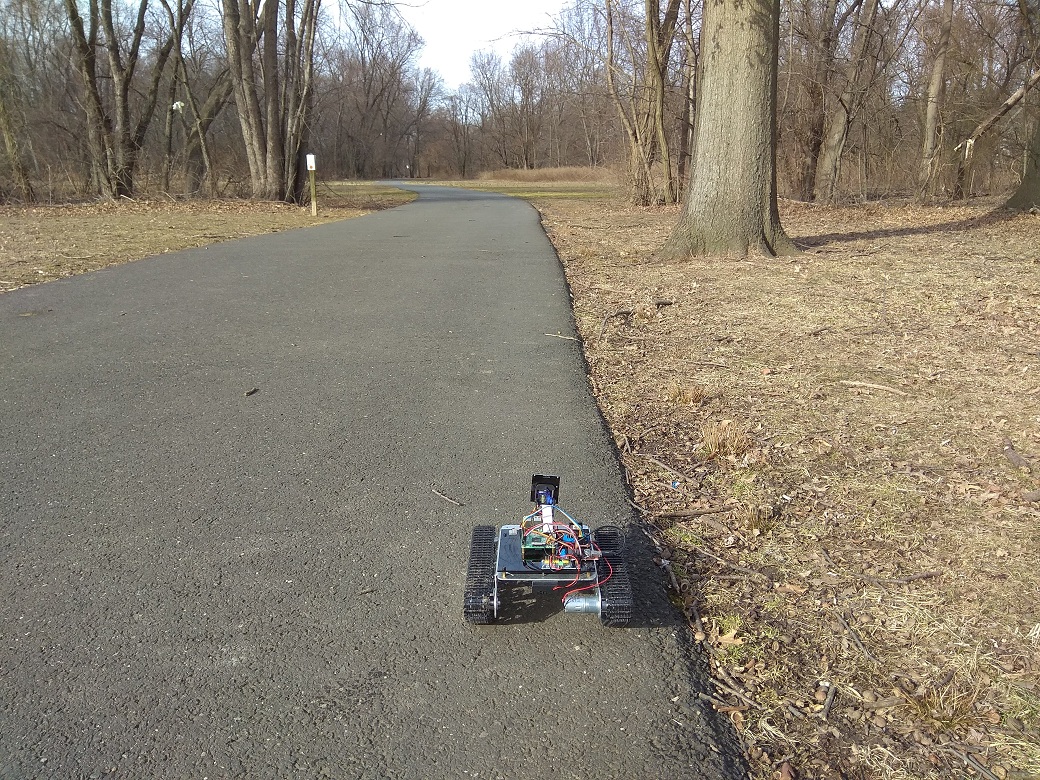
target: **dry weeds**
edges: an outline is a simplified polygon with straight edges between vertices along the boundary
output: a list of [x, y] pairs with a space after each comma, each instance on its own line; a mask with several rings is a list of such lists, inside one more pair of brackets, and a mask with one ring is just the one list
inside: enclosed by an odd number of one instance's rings
[[312, 218], [309, 206], [302, 208], [286, 204], [240, 200], [148, 200], [23, 207], [0, 205], [0, 292], [81, 273], [153, 255], [244, 237], [303, 227], [357, 216], [408, 201], [413, 195], [371, 185], [334, 184], [323, 187], [318, 196], [319, 214]]
[[803, 778], [1040, 778], [1040, 555], [1040, 481], [1040, 217], [987, 215], [987, 208], [921, 208], [899, 205], [828, 208], [789, 203], [782, 209], [785, 225], [807, 251], [791, 259], [703, 259], [682, 263], [663, 262], [653, 256], [677, 217], [675, 210], [642, 210], [611, 203], [547, 199], [535, 202], [566, 267], [595, 392], [617, 440], [639, 506], [680, 586], [675, 597], [709, 656], [716, 679], [715, 706], [731, 714], [759, 778], [780, 777], [785, 764]]

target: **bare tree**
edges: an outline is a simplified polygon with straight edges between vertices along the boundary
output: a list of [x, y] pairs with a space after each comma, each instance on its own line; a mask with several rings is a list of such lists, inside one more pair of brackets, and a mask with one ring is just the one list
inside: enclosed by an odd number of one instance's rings
[[950, 41], [954, 10], [953, 0], [944, 0], [939, 25], [939, 35], [936, 43], [925, 102], [922, 136], [922, 145], [918, 177], [918, 198], [922, 199], [935, 179], [938, 160], [938, 141], [937, 137], [940, 104], [945, 85], [945, 65], [950, 46]]
[[302, 179], [299, 175], [300, 160], [311, 110], [315, 46], [320, 0], [222, 0], [223, 24], [235, 100], [248, 163], [254, 196], [274, 200], [298, 198]]
[[[174, 34], [168, 30], [145, 66], [151, 68], [143, 97], [135, 113], [132, 99], [137, 69], [141, 64], [148, 14], [148, 0], [139, 0], [133, 27], [129, 32], [129, 43], [125, 42], [122, 32], [118, 30], [112, 0], [90, 0], [87, 4], [88, 15], [85, 23], [76, 0], [63, 0], [73, 38], [76, 64], [82, 81], [83, 103], [87, 116], [87, 132], [95, 182], [100, 192], [110, 197], [131, 197], [134, 193], [134, 176], [145, 135], [154, 115], [160, 84], [166, 64], [174, 45]], [[102, 69], [98, 59], [99, 48], [105, 53], [107, 68]]]
[[[635, 33], [632, 12], [617, 0], [605, 0], [607, 68], [606, 79], [628, 141], [632, 202], [638, 205], [675, 202], [677, 194], [665, 121], [664, 105], [670, 54], [676, 31], [681, 0], [668, 0], [662, 17], [660, 0], [644, 0], [640, 19], [642, 23], [640, 34]], [[654, 167], [659, 160], [661, 164], [664, 183], [659, 190], [655, 185]]]
[[36, 199], [20, 138], [21, 134], [16, 127], [15, 111], [12, 107], [13, 99], [18, 91], [11, 71], [6, 42], [0, 39], [0, 135], [3, 139], [4, 148], [14, 179], [22, 200], [30, 204]]
[[878, 0], [864, 0], [860, 8], [854, 32], [850, 58], [846, 69], [845, 84], [828, 119], [820, 148], [820, 155], [816, 169], [815, 200], [831, 203], [835, 198], [841, 167], [841, 160], [853, 120], [863, 103], [867, 84], [871, 78], [870, 47], [876, 34], [875, 23], [879, 5]]
[[751, 250], [769, 255], [791, 254], [797, 251], [781, 226], [777, 205], [776, 180], [776, 127], [778, 48], [780, 0], [712, 0], [704, 5], [701, 61], [695, 129], [694, 153], [689, 190], [681, 215], [662, 251], [666, 256], [679, 257], [725, 253], [745, 255]]

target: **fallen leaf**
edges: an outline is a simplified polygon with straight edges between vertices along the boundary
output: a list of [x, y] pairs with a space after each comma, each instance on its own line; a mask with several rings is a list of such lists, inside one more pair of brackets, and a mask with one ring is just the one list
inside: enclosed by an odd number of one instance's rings
[[726, 634], [720, 635], [718, 640], [720, 645], [727, 646], [738, 646], [743, 644], [743, 640], [735, 636], [738, 629], [734, 629]]

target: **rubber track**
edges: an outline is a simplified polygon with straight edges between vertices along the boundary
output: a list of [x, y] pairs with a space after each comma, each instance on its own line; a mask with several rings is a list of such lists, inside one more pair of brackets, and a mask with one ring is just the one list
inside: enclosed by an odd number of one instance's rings
[[596, 545], [605, 553], [620, 553], [624, 547], [624, 533], [621, 528], [611, 525], [599, 527], [593, 531], [593, 539]]
[[[621, 556], [615, 553], [605, 553], [602, 559], [597, 564], [600, 580], [609, 577], [601, 587], [601, 606], [600, 619], [604, 626], [625, 626], [631, 621], [633, 608], [633, 596], [627, 566]], [[607, 562], [611, 565], [608, 571]]]
[[497, 532], [493, 526], [482, 525], [474, 528], [472, 533], [464, 596], [464, 616], [467, 621], [474, 624], [486, 624], [492, 622], [494, 615], [494, 587], [497, 545]]

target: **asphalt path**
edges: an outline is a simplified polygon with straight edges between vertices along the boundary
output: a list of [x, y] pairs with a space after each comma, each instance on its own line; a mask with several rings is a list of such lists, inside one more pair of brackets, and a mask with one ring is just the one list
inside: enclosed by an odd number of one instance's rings
[[[532, 207], [514, 198], [447, 188], [422, 187], [413, 204], [353, 220], [171, 254], [0, 295], [0, 777], [35, 778], [735, 778], [744, 774], [725, 721], [697, 699], [703, 671], [630, 513], [614, 448], [590, 392], [561, 267]], [[548, 602], [515, 606], [504, 623], [476, 628], [462, 621], [461, 598], [472, 526], [515, 522], [527, 512], [530, 475], [537, 472], [562, 476], [561, 505], [585, 523], [628, 526], [637, 618], [627, 629], [607, 629], [594, 616], [562, 614]]]

